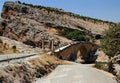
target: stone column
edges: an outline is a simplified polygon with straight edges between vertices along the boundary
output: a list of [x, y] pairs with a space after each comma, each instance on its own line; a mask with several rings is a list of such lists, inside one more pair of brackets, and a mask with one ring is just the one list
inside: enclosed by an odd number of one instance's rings
[[52, 42], [51, 46], [52, 44], [51, 49], [53, 55], [55, 49], [54, 48], [54, 40], [52, 40], [51, 44]]

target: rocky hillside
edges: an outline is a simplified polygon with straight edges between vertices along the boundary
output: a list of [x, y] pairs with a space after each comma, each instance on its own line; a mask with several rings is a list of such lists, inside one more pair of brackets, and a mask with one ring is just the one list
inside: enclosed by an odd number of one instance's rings
[[37, 47], [35, 48], [31, 47], [33, 46], [26, 45], [21, 42], [17, 41], [4, 37], [1, 37], [0, 35], [0, 54], [7, 54], [20, 53], [42, 53], [39, 47], [38, 49]]
[[101, 34], [104, 30], [110, 28], [108, 27], [115, 24], [113, 23], [104, 21], [90, 18], [88, 17], [83, 17], [69, 12], [65, 12], [64, 10], [54, 8], [39, 6], [34, 6], [30, 4], [27, 4], [19, 2], [5, 2], [3, 8], [1, 16], [2, 18], [0, 31], [0, 35], [3, 36], [8, 37], [15, 40], [20, 41], [33, 46], [36, 47], [42, 47], [43, 42], [45, 46], [43, 47], [47, 48], [51, 48], [51, 43], [54, 39], [54, 44], [55, 48], [57, 48], [65, 45], [73, 41], [71, 41], [63, 37], [64, 35], [64, 30], [66, 29], [70, 31], [71, 31], [74, 29], [81, 31], [90, 36], [92, 36], [96, 34]]

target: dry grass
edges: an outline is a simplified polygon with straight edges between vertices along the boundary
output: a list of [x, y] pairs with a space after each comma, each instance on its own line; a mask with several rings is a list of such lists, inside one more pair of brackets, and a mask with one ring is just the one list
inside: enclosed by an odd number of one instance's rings
[[48, 64], [53, 65], [53, 64], [56, 65], [68, 64], [62, 60], [61, 60], [56, 57], [52, 55], [49, 55], [45, 53], [43, 53], [41, 57], [41, 54], [39, 57], [33, 58], [29, 60], [30, 63], [35, 66], [42, 67], [45, 65], [50, 65]]
[[14, 53], [18, 53], [20, 52], [16, 50], [15, 52], [14, 49], [7, 44], [2, 42], [1, 38], [0, 40], [0, 54], [10, 54]]
[[3, 78], [4, 77], [2, 73], [0, 71], [0, 78]]

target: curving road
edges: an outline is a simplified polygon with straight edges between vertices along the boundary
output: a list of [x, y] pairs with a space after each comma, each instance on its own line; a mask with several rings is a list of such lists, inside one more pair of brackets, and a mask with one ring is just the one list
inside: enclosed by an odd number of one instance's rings
[[80, 64], [75, 64], [77, 65], [63, 65], [59, 66], [54, 70], [56, 71], [54, 71], [46, 77], [40, 78], [42, 79], [37, 79], [36, 83], [117, 83], [116, 81], [109, 77], [105, 74], [98, 70], [89, 66], [84, 65]]

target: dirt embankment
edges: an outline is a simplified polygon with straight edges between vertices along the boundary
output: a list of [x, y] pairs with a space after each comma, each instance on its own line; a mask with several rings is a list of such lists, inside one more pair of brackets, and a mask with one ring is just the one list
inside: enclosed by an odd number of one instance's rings
[[0, 73], [0, 83], [34, 83], [34, 82], [36, 78], [40, 78], [46, 75], [51, 72], [51, 71], [57, 67], [57, 65], [63, 64], [63, 62], [57, 58], [56, 57], [44, 54], [40, 57], [41, 56], [33, 58], [26, 60], [28, 61], [12, 64], [7, 65], [9, 66], [3, 67], [0, 69], [1, 70]]

